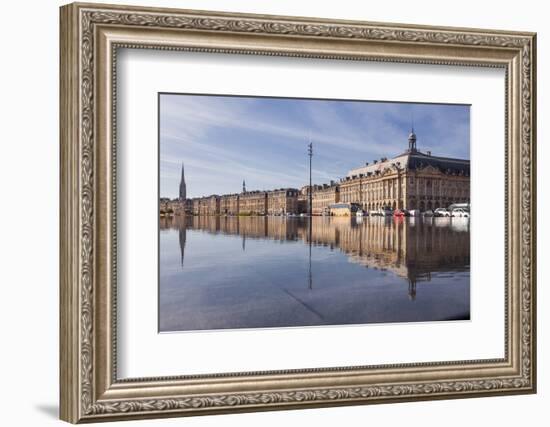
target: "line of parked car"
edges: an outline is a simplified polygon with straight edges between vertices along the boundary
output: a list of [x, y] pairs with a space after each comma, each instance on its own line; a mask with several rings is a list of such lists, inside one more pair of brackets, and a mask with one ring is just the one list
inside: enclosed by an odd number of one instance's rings
[[362, 216], [403, 217], [453, 217], [470, 218], [470, 211], [466, 208], [456, 208], [452, 209], [442, 208], [438, 208], [434, 210], [427, 210], [423, 212], [419, 210], [392, 209], [388, 207], [367, 212], [365, 211], [357, 212], [357, 216]]

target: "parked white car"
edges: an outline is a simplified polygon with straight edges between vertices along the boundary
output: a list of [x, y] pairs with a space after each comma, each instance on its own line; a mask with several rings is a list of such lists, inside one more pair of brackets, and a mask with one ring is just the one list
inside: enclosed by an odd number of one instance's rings
[[370, 212], [370, 216], [383, 216], [381, 217], [391, 216], [393, 215], [393, 211], [389, 208], [380, 208]]
[[436, 217], [451, 217], [451, 212], [445, 208], [437, 208], [436, 210], [435, 208], [434, 215]]
[[470, 216], [470, 214], [468, 210], [461, 208], [456, 208], [451, 212], [452, 217], [460, 217], [469, 218]]

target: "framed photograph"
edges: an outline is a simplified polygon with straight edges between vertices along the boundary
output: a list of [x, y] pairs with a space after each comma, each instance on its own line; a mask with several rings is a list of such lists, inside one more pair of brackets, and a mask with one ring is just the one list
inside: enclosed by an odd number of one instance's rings
[[[159, 332], [386, 323], [470, 320], [470, 105], [373, 102], [364, 101], [159, 93], [159, 165], [160, 177], [159, 240]], [[421, 128], [427, 137], [416, 140]], [[375, 159], [359, 164], [357, 158]], [[391, 158], [382, 155], [393, 150]]]
[[61, 419], [74, 423], [85, 422], [528, 393], [536, 392], [536, 328], [535, 34], [528, 33], [88, 4], [73, 4], [61, 7], [61, 347], [60, 351]]

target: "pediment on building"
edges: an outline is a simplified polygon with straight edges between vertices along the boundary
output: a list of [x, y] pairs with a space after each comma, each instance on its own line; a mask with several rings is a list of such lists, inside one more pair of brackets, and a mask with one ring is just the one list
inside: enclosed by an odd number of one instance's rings
[[391, 175], [396, 173], [395, 169], [388, 167], [386, 168], [385, 168], [381, 171], [380, 176], [382, 176]]

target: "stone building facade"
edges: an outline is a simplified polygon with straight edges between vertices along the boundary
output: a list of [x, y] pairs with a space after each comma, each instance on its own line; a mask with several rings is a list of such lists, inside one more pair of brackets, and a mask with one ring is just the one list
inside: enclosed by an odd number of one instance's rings
[[263, 215], [267, 214], [267, 192], [263, 191], [248, 191], [240, 194], [239, 199], [239, 214], [250, 215]]
[[219, 215], [220, 213], [220, 197], [217, 195], [212, 195], [207, 198], [206, 204], [207, 202], [207, 210], [208, 214], [213, 215]]
[[302, 213], [308, 213], [309, 195], [308, 190], [309, 192], [309, 185], [308, 185], [301, 187], [298, 192], [297, 201], [297, 213], [301, 214]]
[[298, 195], [299, 191], [297, 189], [289, 188], [282, 189], [279, 189], [267, 192], [267, 213], [271, 215], [288, 214], [294, 214], [298, 213]]
[[193, 198], [192, 201], [192, 214], [195, 215], [199, 215], [200, 211], [200, 202], [201, 198]]
[[176, 199], [172, 201], [174, 202], [173, 203], [177, 204], [178, 208], [177, 209], [177, 215], [180, 215], [191, 214], [193, 209], [193, 203], [192, 199]]
[[432, 156], [430, 152], [424, 153], [416, 150], [416, 135], [412, 131], [409, 137], [409, 149], [403, 153], [391, 159], [383, 158], [359, 168], [350, 171], [346, 177], [340, 180], [340, 201], [346, 203], [357, 203], [364, 209], [368, 211], [384, 207], [425, 210], [448, 206], [453, 203], [470, 203], [470, 160]]
[[[321, 215], [328, 212], [329, 206], [337, 203], [356, 204], [366, 211], [370, 211], [386, 207], [394, 209], [417, 209], [422, 211], [448, 206], [455, 203], [470, 203], [470, 160], [434, 156], [429, 152], [422, 152], [416, 149], [416, 136], [412, 130], [408, 139], [408, 149], [396, 157], [378, 159], [352, 170], [337, 183], [313, 185], [312, 192], [312, 215]], [[243, 180], [243, 190], [240, 194], [214, 195], [185, 200], [186, 190], [183, 166], [182, 164], [179, 200], [160, 202], [165, 212], [191, 213], [195, 215], [259, 215], [300, 214], [309, 212], [309, 186], [304, 186], [299, 190], [292, 188], [279, 189], [270, 191], [247, 191]], [[177, 202], [182, 206], [173, 205]]]
[[161, 198], [159, 202], [159, 212], [160, 216], [170, 216], [175, 215], [175, 212], [173, 202], [168, 198]]
[[239, 215], [239, 194], [229, 194], [227, 195], [222, 195], [220, 198], [220, 214], [227, 215]]
[[161, 198], [159, 202], [159, 207], [160, 215], [162, 216], [183, 215], [192, 212], [192, 200], [188, 199], [180, 200], [179, 198], [177, 199]]
[[206, 197], [200, 197], [193, 200], [193, 215], [214, 215], [219, 212], [219, 200], [216, 207], [216, 196], [208, 196]]
[[339, 185], [332, 181], [330, 184], [317, 185], [313, 186], [312, 201], [312, 215], [320, 215], [327, 214], [329, 206], [332, 204], [338, 203], [340, 200], [340, 189]]

